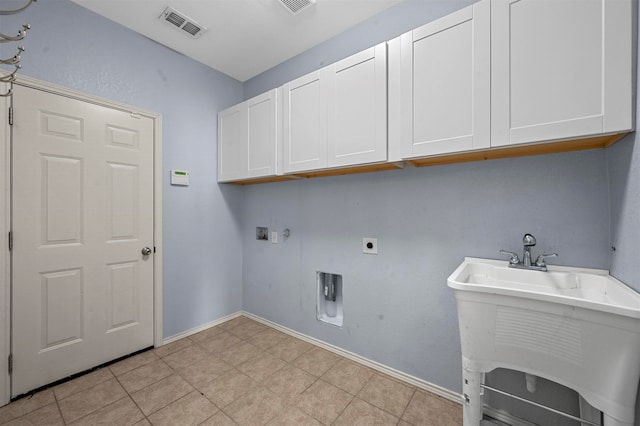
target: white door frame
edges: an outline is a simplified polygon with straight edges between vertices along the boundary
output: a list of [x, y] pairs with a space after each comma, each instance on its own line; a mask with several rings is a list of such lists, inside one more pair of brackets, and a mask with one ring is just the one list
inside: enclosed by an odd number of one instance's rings
[[[154, 260], [154, 346], [158, 347], [163, 343], [162, 302], [162, 156], [162, 139], [161, 114], [66, 88], [28, 77], [18, 76], [15, 84], [99, 105], [124, 111], [153, 120], [154, 130], [154, 207], [154, 245], [155, 249]], [[9, 98], [0, 97], [0, 407], [10, 402], [10, 380], [8, 372], [8, 359], [10, 352], [10, 314], [11, 310], [10, 289], [10, 254], [8, 248], [8, 234], [10, 227], [10, 128], [8, 121]], [[0, 93], [6, 92], [6, 88], [0, 83]]]

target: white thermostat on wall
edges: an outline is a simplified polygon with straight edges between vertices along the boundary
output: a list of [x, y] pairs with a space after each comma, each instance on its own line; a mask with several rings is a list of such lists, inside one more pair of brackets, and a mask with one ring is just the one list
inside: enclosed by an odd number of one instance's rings
[[188, 171], [180, 170], [171, 170], [171, 185], [175, 185], [188, 186], [189, 184], [189, 173]]

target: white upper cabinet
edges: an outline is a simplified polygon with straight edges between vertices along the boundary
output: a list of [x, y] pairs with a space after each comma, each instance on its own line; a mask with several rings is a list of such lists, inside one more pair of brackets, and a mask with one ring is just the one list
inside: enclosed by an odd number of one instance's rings
[[490, 8], [489, 1], [482, 1], [425, 25], [389, 42], [389, 140], [390, 159], [416, 157], [490, 147]]
[[218, 115], [218, 181], [222, 182], [278, 175], [278, 113], [278, 88], [270, 91], [222, 111]]
[[283, 138], [284, 160], [283, 169], [285, 173], [325, 168], [327, 164], [327, 88], [326, 69], [324, 68], [287, 83], [283, 86]]
[[492, 0], [492, 114], [491, 145], [496, 146], [574, 138], [633, 130], [633, 100], [632, 25], [634, 14], [631, 0]]
[[386, 42], [374, 47], [358, 53], [336, 63], [285, 84], [283, 88], [284, 106], [283, 120], [284, 172], [289, 173], [387, 161], [387, 111]]
[[327, 68], [328, 94], [328, 166], [335, 167], [386, 161], [387, 157], [387, 67], [386, 42], [378, 45], [331, 65]]
[[246, 178], [243, 163], [243, 158], [245, 158], [246, 146], [242, 139], [242, 129], [241, 120], [243, 104], [239, 104], [222, 111], [218, 113], [218, 150], [217, 154], [218, 168], [218, 182], [231, 181]]

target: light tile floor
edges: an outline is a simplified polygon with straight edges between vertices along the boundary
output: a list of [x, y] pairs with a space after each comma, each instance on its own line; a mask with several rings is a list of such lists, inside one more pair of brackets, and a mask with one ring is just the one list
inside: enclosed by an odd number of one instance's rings
[[462, 410], [460, 405], [419, 389], [242, 316], [202, 332], [100, 369], [0, 408], [0, 425], [204, 425], [289, 425], [294, 426], [341, 425], [462, 426]]

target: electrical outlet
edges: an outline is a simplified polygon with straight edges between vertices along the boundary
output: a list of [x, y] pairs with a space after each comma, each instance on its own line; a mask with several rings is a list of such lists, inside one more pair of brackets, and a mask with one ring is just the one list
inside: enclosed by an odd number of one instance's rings
[[273, 244], [277, 244], [278, 242], [278, 232], [276, 231], [272, 231], [271, 234], [271, 241]]
[[363, 253], [366, 254], [378, 254], [378, 243], [377, 238], [364, 237], [362, 241], [363, 243]]

